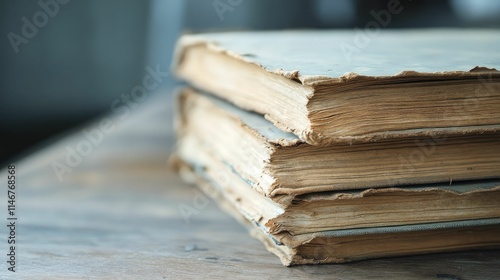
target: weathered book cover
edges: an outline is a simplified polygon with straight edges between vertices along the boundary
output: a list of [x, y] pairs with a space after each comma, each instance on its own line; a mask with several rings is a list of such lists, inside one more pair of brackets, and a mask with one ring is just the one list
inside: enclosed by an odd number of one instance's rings
[[500, 30], [465, 30], [439, 29], [428, 30], [380, 31], [376, 36], [363, 38], [354, 31], [315, 31], [243, 32], [191, 35], [185, 35], [179, 41], [173, 67], [178, 76], [199, 87], [232, 102], [245, 109], [260, 113], [282, 130], [293, 133], [306, 142], [313, 145], [375, 141], [380, 139], [419, 136], [474, 134], [500, 130], [500, 72], [496, 70], [500, 65], [500, 53], [496, 50], [500, 44]]
[[265, 231], [278, 240], [287, 240], [299, 235], [304, 236], [320, 231], [375, 227], [416, 224], [500, 217], [500, 180], [485, 180], [437, 184], [343, 191], [313, 193], [295, 196], [291, 195], [283, 195], [270, 199], [252, 189], [250, 183], [239, 175], [230, 165], [217, 159], [210, 151], [197, 144], [198, 149], [193, 149], [191, 144], [186, 145], [191, 139], [181, 138], [177, 150], [177, 156], [221, 193], [233, 200], [238, 208], [249, 220], [260, 223]]
[[453, 181], [492, 178], [500, 178], [500, 134], [487, 134], [467, 136], [415, 138], [380, 141], [372, 143], [342, 144], [331, 146], [312, 146], [305, 143], [293, 134], [281, 131], [260, 115], [242, 110], [217, 98], [199, 93], [188, 88], [183, 90], [179, 97], [178, 134], [186, 151], [194, 151], [204, 148], [210, 151], [220, 161], [228, 164], [260, 193], [273, 199], [281, 195], [297, 195], [316, 192], [444, 182], [452, 185]]
[[302, 264], [341, 263], [356, 261], [374, 258], [399, 256], [478, 249], [493, 249], [500, 248], [500, 219], [496, 218], [404, 225], [334, 230], [295, 235], [290, 235], [285, 238], [270, 234], [260, 220], [252, 218], [241, 206], [240, 201], [208, 177], [203, 168], [197, 168], [178, 160], [177, 165], [183, 175], [188, 181], [196, 182], [203, 191], [218, 202], [220, 207], [236, 218], [249, 229], [251, 235], [263, 242], [268, 250], [278, 256], [284, 265], [288, 266]]

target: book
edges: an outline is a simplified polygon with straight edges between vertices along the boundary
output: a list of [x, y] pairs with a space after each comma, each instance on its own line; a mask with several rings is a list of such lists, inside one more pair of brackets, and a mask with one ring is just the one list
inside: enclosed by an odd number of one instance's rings
[[500, 131], [500, 72], [494, 68], [500, 66], [500, 53], [496, 50], [500, 42], [500, 30], [469, 30], [439, 29], [435, 30], [382, 30], [375, 36], [362, 39], [353, 31], [291, 31], [243, 32], [185, 35], [178, 42], [172, 70], [179, 76], [198, 88], [210, 92], [243, 108], [263, 115], [281, 130], [292, 133], [309, 145], [324, 145], [376, 141], [393, 138], [479, 134]]
[[266, 197], [252, 189], [250, 184], [228, 165], [203, 148], [193, 149], [191, 144], [183, 145], [191, 140], [181, 138], [177, 151], [177, 155], [189, 172], [194, 172], [212, 186], [208, 188], [216, 189], [216, 193], [222, 193], [235, 204], [237, 209], [253, 222], [258, 222], [263, 230], [279, 241], [294, 239], [299, 235], [304, 239], [309, 239], [307, 235], [322, 231], [374, 227], [379, 227], [477, 219], [500, 217], [500, 180], [461, 182], [451, 184], [436, 184], [346, 191], [337, 191], [305, 194], [296, 196], [290, 195], [282, 195], [274, 199]]
[[175, 166], [186, 180], [194, 183], [250, 229], [252, 235], [262, 241], [270, 251], [278, 255], [284, 265], [349, 262], [373, 258], [473, 249], [500, 249], [500, 72], [495, 69], [500, 63], [500, 55], [495, 51], [500, 39], [499, 30], [436, 30], [382, 31], [361, 46], [354, 32], [341, 31], [240, 32], [183, 36], [178, 43], [173, 66], [174, 72], [193, 86], [182, 90], [178, 99], [176, 119], [177, 144]]
[[[342, 263], [382, 257], [388, 257], [464, 250], [500, 248], [500, 218], [495, 218], [401, 225], [320, 231], [302, 234], [281, 236], [269, 233], [261, 219], [257, 219], [243, 207], [244, 203], [240, 199], [244, 197], [237, 197], [213, 180], [205, 173], [206, 169], [197, 167], [178, 159], [176, 163], [181, 174], [188, 181], [195, 182], [209, 196], [215, 199], [221, 207], [243, 224], [250, 230], [251, 235], [263, 242], [268, 250], [279, 257], [284, 266], [289, 266], [301, 264]], [[256, 201], [250, 201], [256, 208], [261, 205]], [[230, 182], [232, 187], [234, 182]]]
[[180, 146], [183, 151], [199, 154], [200, 149], [209, 150], [220, 161], [230, 166], [259, 193], [278, 202], [284, 194], [294, 196], [310, 193], [333, 191], [446, 182], [451, 184], [455, 181], [477, 179], [500, 178], [500, 134], [489, 134], [460, 136], [395, 139], [351, 145], [347, 144], [340, 144], [328, 146], [311, 146], [293, 134], [281, 131], [260, 115], [242, 110], [220, 99], [186, 88], [179, 95], [177, 131]]

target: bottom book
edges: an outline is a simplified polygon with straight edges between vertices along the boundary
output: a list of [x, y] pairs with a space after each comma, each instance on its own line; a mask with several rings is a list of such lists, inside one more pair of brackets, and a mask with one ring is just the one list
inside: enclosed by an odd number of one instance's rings
[[252, 236], [264, 243], [268, 250], [278, 256], [285, 266], [304, 264], [341, 263], [384, 257], [390, 257], [465, 250], [486, 249], [500, 249], [500, 218], [480, 219], [462, 221], [442, 222], [413, 225], [391, 226], [323, 231], [312, 234], [308, 240], [299, 244], [286, 244], [272, 237], [258, 221], [250, 219], [239, 209], [237, 201], [220, 188], [204, 174], [202, 168], [194, 168], [189, 164], [177, 159], [176, 166], [183, 177], [188, 181], [196, 183], [205, 194], [215, 199], [221, 208], [225, 210], [248, 228]]

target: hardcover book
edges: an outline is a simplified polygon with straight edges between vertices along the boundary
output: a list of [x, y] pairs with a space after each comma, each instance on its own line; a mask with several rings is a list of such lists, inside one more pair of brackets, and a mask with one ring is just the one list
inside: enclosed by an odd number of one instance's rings
[[179, 39], [172, 70], [192, 86], [182, 89], [178, 99], [176, 118], [177, 148], [172, 162], [186, 180], [194, 183], [223, 208], [249, 228], [252, 235], [262, 241], [270, 251], [279, 256], [284, 265], [349, 262], [373, 258], [463, 250], [500, 248], [500, 102], [500, 55], [496, 49], [500, 43], [500, 30], [383, 30], [361, 45], [352, 31], [298, 31], [242, 32], [186, 35]]
[[215, 188], [234, 202], [238, 209], [254, 222], [259, 222], [266, 232], [274, 235], [275, 239], [279, 240], [320, 231], [401, 225], [500, 217], [500, 180], [486, 180], [435, 184], [403, 186], [385, 188], [321, 192], [298, 195], [281, 195], [271, 198], [263, 196], [251, 188], [251, 183], [240, 176], [230, 165], [217, 159], [208, 149], [193, 149], [194, 145], [201, 145], [191, 139], [181, 138], [176, 154], [182, 162]]
[[[231, 182], [225, 187], [208, 177], [204, 169], [178, 160], [177, 165], [182, 176], [188, 181], [194, 182], [209, 196], [215, 199], [220, 206], [249, 229], [251, 235], [263, 242], [267, 249], [279, 257], [284, 266], [303, 264], [338, 263], [357, 261], [373, 258], [389, 257], [464, 250], [500, 248], [500, 218], [471, 219], [455, 221], [427, 222], [422, 221], [418, 224], [406, 224], [403, 220], [401, 225], [366, 227], [329, 230], [321, 230], [322, 221], [317, 221], [311, 226], [319, 231], [307, 233], [271, 233], [263, 218], [248, 210], [247, 205], [254, 209], [259, 209], [262, 205], [252, 197], [241, 196], [237, 190], [229, 190], [239, 182]], [[489, 192], [493, 191], [498, 198], [498, 187], [491, 188], [491, 182], [485, 185], [475, 184], [478, 190], [485, 188]], [[309, 217], [314, 221], [316, 212], [310, 209], [303, 217], [306, 221]], [[438, 194], [429, 189], [428, 199], [439, 198]], [[356, 215], [354, 206], [348, 215]], [[392, 205], [389, 203], [385, 213], [391, 210]], [[421, 212], [417, 212], [413, 215], [416, 219]], [[452, 210], [454, 206], [450, 206], [447, 210]], [[408, 190], [413, 193], [417, 190]], [[413, 209], [410, 205], [408, 211]], [[415, 204], [415, 210], [419, 206]], [[477, 206], [482, 202], [477, 202]], [[497, 180], [496, 185], [500, 184]]]
[[259, 193], [277, 200], [283, 194], [293, 195], [329, 191], [446, 182], [451, 183], [461, 180], [500, 178], [500, 134], [493, 134], [441, 137], [414, 138], [354, 144], [340, 144], [328, 146], [313, 146], [306, 143], [293, 134], [283, 132], [275, 127], [260, 115], [245, 111], [214, 97], [186, 88], [179, 97], [177, 130], [181, 145], [185, 151], [190, 151], [196, 155], [200, 149], [207, 149], [221, 161], [226, 163], [245, 179]]
[[180, 77], [193, 85], [229, 101], [244, 109], [261, 113], [281, 130], [295, 134], [304, 142], [314, 145], [376, 141], [389, 138], [476, 134], [500, 130], [500, 72], [495, 69], [500, 63], [500, 54], [497, 49], [500, 44], [500, 30], [465, 30], [439, 29], [427, 30], [381, 31], [362, 46], [355, 44], [356, 33], [352, 31], [302, 31], [244, 32], [186, 35], [179, 40], [172, 70]]

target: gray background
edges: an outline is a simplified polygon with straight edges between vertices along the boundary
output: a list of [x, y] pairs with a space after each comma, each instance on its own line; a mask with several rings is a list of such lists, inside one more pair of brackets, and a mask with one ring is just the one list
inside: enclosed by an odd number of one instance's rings
[[[255, 0], [217, 0], [224, 3], [236, 3], [232, 9], [224, 13], [222, 20], [218, 15], [212, 1], [196, 0], [72, 0], [67, 4], [59, 6], [59, 12], [47, 22], [27, 44], [20, 44], [18, 55], [14, 51], [7, 36], [11, 32], [21, 35], [22, 17], [32, 20], [34, 14], [42, 9], [36, 1], [0, 0], [0, 134], [0, 163], [4, 164], [32, 150], [51, 142], [58, 137], [102, 115], [111, 113], [110, 104], [124, 93], [129, 93], [133, 87], [142, 83], [146, 66], [159, 66], [162, 71], [168, 71], [174, 42], [181, 32], [211, 31], [216, 30], [332, 28], [362, 27], [372, 19], [369, 11], [386, 9], [388, 1], [308, 0], [277, 0], [273, 1]], [[490, 0], [466, 1], [461, 0], [445, 1], [401, 1], [404, 11], [392, 19], [388, 28], [437, 27], [479, 27], [498, 28], [500, 24], [500, 1]], [[170, 77], [148, 96], [170, 93], [176, 82]], [[172, 125], [166, 120], [165, 125]]]

